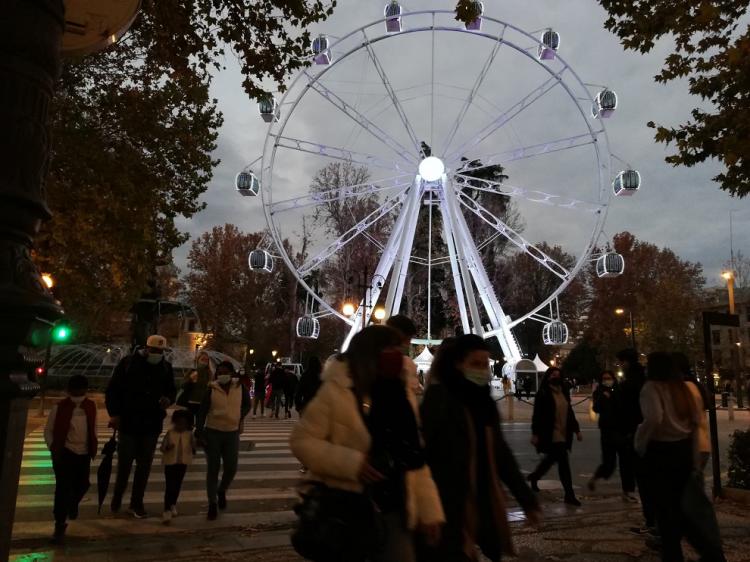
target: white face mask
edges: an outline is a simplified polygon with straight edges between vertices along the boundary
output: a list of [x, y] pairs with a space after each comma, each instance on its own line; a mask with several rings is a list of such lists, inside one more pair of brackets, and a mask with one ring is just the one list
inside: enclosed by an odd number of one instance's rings
[[157, 353], [149, 353], [146, 358], [148, 363], [154, 365], [158, 364], [162, 359], [164, 355]]
[[230, 374], [223, 374], [217, 376], [217, 382], [222, 385], [225, 385], [230, 383], [232, 378]]
[[467, 380], [479, 386], [483, 386], [489, 383], [490, 377], [489, 370], [463, 369], [462, 371]]
[[85, 396], [71, 396], [70, 398], [74, 404], [79, 405], [82, 403], [85, 398]]

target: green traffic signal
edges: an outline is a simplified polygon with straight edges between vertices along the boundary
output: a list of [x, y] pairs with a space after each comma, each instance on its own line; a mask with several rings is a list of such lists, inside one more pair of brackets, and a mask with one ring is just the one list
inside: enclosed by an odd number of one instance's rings
[[66, 325], [58, 325], [53, 328], [52, 335], [52, 341], [56, 343], [64, 343], [70, 340], [72, 335], [72, 331], [70, 327]]

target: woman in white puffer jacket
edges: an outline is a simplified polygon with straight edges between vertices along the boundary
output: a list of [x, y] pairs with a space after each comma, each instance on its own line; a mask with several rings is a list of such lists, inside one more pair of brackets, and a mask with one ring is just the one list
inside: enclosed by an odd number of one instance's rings
[[379, 560], [410, 562], [414, 560], [413, 530], [423, 532], [428, 541], [436, 541], [445, 518], [437, 490], [428, 467], [424, 462], [418, 430], [416, 398], [403, 379], [403, 357], [399, 349], [399, 338], [395, 331], [383, 326], [370, 326], [354, 337], [346, 353], [329, 359], [323, 371], [322, 385], [291, 434], [290, 443], [293, 453], [309, 469], [308, 478], [333, 488], [354, 492], [364, 492], [366, 485], [383, 514], [386, 530], [386, 544], [377, 556]]

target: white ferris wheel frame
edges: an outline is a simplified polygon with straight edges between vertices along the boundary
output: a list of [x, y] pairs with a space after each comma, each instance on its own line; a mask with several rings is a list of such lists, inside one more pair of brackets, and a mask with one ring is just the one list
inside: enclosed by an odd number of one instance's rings
[[[507, 46], [548, 72], [550, 77], [470, 138], [477, 145], [559, 84], [578, 108], [588, 133], [504, 152], [482, 160], [482, 166], [450, 172], [457, 185], [469, 181], [483, 185], [475, 188], [539, 203], [592, 212], [596, 219], [586, 246], [572, 269], [565, 269], [471, 199], [454, 190], [453, 181], [443, 181], [443, 193], [453, 194], [437, 202], [445, 219], [443, 223], [464, 330], [479, 334], [486, 338], [497, 337], [508, 361], [519, 361], [522, 355], [511, 329], [527, 320], [546, 322], [556, 319], [556, 300], [588, 262], [603, 228], [609, 210], [612, 155], [606, 129], [601, 119], [592, 119], [590, 108], [595, 101], [588, 87], [560, 55], [556, 53], [557, 70], [553, 71], [551, 61], [540, 61], [527, 46], [521, 46], [505, 37], [509, 30], [529, 41], [534, 51], [541, 43], [540, 39], [509, 23], [483, 15], [483, 29], [470, 31], [459, 25], [436, 25], [436, 16], [455, 16], [452, 10], [423, 10], [401, 14], [402, 22], [418, 16], [432, 15], [432, 23], [411, 28], [405, 26], [397, 33], [384, 32], [384, 17], [362, 26], [335, 40], [328, 46], [331, 53], [339, 45], [360, 33], [362, 41], [334, 58], [328, 65], [310, 66], [296, 76], [277, 105], [283, 110], [281, 118], [269, 123], [264, 144], [261, 173], [261, 194], [266, 220], [279, 255], [300, 284], [323, 309], [317, 316], [332, 315], [351, 325], [343, 350], [364, 321], [368, 322], [373, 310], [361, 302], [354, 316], [348, 317], [318, 295], [305, 281], [304, 275], [360, 233], [379, 218], [392, 211], [399, 202], [403, 205], [371, 278], [384, 280], [393, 271], [386, 303], [386, 314], [397, 313], [403, 291], [403, 283], [394, 283], [395, 276], [406, 277], [409, 262], [414, 262], [411, 251], [417, 213], [408, 211], [415, 205], [418, 210], [426, 190], [418, 175], [408, 182], [403, 179], [413, 176], [419, 162], [419, 142], [371, 45], [405, 34], [428, 32], [433, 34], [432, 56], [435, 57], [434, 32], [466, 33], [495, 41], [495, 46], [455, 122], [449, 138], [442, 150], [448, 150], [459, 126], [500, 47]], [[278, 147], [296, 150], [393, 170], [400, 175], [374, 182], [364, 194], [394, 187], [400, 188], [397, 196], [381, 205], [373, 214], [381, 213], [370, 222], [360, 221], [348, 240], [340, 237], [319, 254], [320, 261], [298, 268], [286, 253], [273, 214], [279, 211], [273, 207], [286, 204], [288, 209], [321, 204], [308, 195], [273, 203], [273, 173]], [[504, 314], [485, 272], [476, 245], [467, 230], [459, 204], [481, 218], [519, 248], [559, 277], [562, 281], [549, 296], [529, 312], [512, 320]], [[599, 202], [590, 202], [461, 175], [465, 172], [495, 164], [587, 145], [593, 146], [597, 169]], [[286, 137], [283, 133], [297, 106], [312, 88], [393, 151], [400, 161], [385, 163], [376, 157], [349, 150]], [[415, 156], [369, 119], [319, 81], [337, 64], [366, 49], [415, 148]], [[476, 285], [490, 321], [490, 329], [486, 331], [480, 320], [472, 280]], [[460, 157], [471, 141], [466, 141], [448, 155], [442, 154], [446, 165]], [[330, 200], [352, 196], [357, 185], [333, 190], [339, 193]], [[468, 244], [472, 251], [462, 259], [456, 257], [459, 244]], [[374, 284], [369, 302], [377, 302], [383, 283]], [[294, 99], [289, 99], [299, 82], [307, 78], [307, 83]], [[487, 32], [488, 23], [499, 26], [500, 34]], [[378, 36], [369, 37], [366, 31], [380, 27]], [[440, 343], [430, 336], [418, 343]], [[463, 223], [463, 227], [451, 225], [451, 221]], [[390, 180], [393, 186], [382, 187]], [[404, 230], [412, 235], [401, 236]], [[549, 316], [543, 313], [549, 307]]]

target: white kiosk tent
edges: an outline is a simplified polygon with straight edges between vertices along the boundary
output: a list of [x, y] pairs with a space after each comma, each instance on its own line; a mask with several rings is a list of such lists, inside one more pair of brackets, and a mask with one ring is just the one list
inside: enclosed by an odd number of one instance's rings
[[535, 365], [538, 372], [540, 373], [544, 373], [550, 367], [540, 358], [539, 354], [536, 354], [535, 358], [533, 360], [534, 365]]
[[413, 359], [417, 367], [418, 376], [421, 372], [425, 381], [425, 386], [427, 383], [429, 370], [433, 361], [434, 357], [429, 350], [427, 346], [425, 346], [421, 353]]

